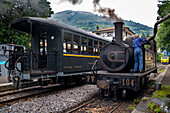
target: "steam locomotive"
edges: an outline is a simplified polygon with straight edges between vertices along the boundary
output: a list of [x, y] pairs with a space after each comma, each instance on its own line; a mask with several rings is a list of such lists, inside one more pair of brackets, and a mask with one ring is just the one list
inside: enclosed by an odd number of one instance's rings
[[[87, 82], [92, 83], [93, 81], [94, 85], [96, 83], [99, 88], [100, 88], [101, 92], [104, 96], [109, 96], [113, 92], [117, 92], [118, 89], [121, 89], [124, 93], [128, 89], [134, 90], [137, 91], [147, 82], [147, 77], [148, 77], [150, 73], [157, 73], [156, 62], [156, 42], [152, 40], [149, 44], [152, 46], [148, 49], [143, 47], [143, 66], [144, 72], [142, 73], [133, 73], [134, 63], [134, 57], [133, 42], [132, 38], [125, 41], [122, 40], [122, 27], [124, 23], [122, 22], [116, 22], [115, 24], [114, 22], [115, 28], [115, 36], [112, 42], [107, 43], [102, 49], [100, 55], [100, 61], [105, 70], [99, 71], [98, 71], [94, 68], [98, 67], [94, 65], [93, 68], [94, 77], [91, 76], [87, 77], [89, 81]], [[93, 78], [95, 79], [90, 79]]]
[[[150, 38], [149, 42], [147, 42], [143, 43], [142, 51], [143, 53], [143, 67], [144, 71], [141, 73], [133, 73], [134, 63], [134, 57], [133, 38], [129, 38], [128, 40], [123, 41], [122, 38], [122, 27], [124, 23], [122, 22], [116, 22], [114, 23], [115, 27], [115, 36], [112, 41], [105, 45], [102, 49], [100, 55], [100, 61], [104, 69], [105, 70], [99, 71], [97, 69], [97, 60], [93, 66], [93, 75], [91, 76], [87, 76], [87, 82], [90, 84], [97, 84], [97, 85], [100, 89], [102, 95], [107, 96], [114, 94], [114, 95], [116, 99], [116, 94], [118, 90], [122, 91], [122, 96], [125, 97], [126, 95], [126, 91], [129, 90], [139, 91], [147, 82], [149, 77], [151, 73], [157, 73], [156, 60], [156, 52], [157, 54], [156, 47], [156, 43], [154, 39], [156, 35], [157, 31], [157, 26], [164, 21], [170, 17], [170, 14], [155, 23], [154, 30], [154, 36]], [[144, 45], [146, 44], [150, 45], [150, 48], [145, 48]]]

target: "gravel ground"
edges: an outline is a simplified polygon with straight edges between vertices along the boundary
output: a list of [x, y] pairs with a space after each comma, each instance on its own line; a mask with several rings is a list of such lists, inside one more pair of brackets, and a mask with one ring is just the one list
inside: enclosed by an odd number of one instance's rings
[[14, 103], [13, 103], [10, 105], [5, 105], [0, 107], [0, 112], [5, 113], [10, 112], [14, 113], [15, 112], [24, 113], [22, 112], [36, 113], [34, 112], [41, 113], [57, 112], [61, 112], [63, 110], [72, 106], [74, 106], [83, 101], [87, 99], [90, 99], [94, 94], [98, 93], [99, 90], [96, 85], [85, 85], [77, 87], [68, 89], [53, 93], [54, 94], [49, 94], [45, 96], [36, 97], [32, 99], [27, 99], [27, 101], [21, 101]]

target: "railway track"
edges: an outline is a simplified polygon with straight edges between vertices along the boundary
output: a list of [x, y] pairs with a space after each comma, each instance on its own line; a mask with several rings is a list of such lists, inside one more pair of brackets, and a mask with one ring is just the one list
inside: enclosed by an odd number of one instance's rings
[[55, 85], [46, 86], [42, 87], [40, 86], [35, 86], [33, 87], [16, 90], [8, 91], [0, 93], [0, 102], [1, 106], [3, 104], [5, 104], [15, 101], [22, 99], [24, 99], [38, 95], [48, 93], [53, 91], [60, 86], [62, 85], [59, 84], [55, 84]]
[[[43, 94], [54, 91], [54, 90], [56, 86], [58, 90], [59, 83], [58, 85], [52, 85], [43, 87], [39, 86], [37, 86], [26, 88], [19, 90], [14, 90], [3, 92], [0, 93], [0, 105], [5, 104], [12, 102], [17, 101], [21, 99], [27, 99], [27, 98], [42, 94]], [[111, 113], [115, 113], [121, 106], [125, 106], [125, 104], [127, 103], [118, 101], [116, 102], [112, 100], [114, 99], [107, 100], [107, 101], [101, 98], [97, 98], [95, 99], [94, 99], [81, 105], [82, 106], [79, 106], [68, 111], [68, 113], [81, 111], [82, 110], [86, 111], [90, 110], [91, 112], [91, 110], [106, 111]], [[96, 103], [94, 102], [98, 101], [96, 105], [94, 104], [92, 108], [88, 107], [93, 105], [91, 103]], [[158, 69], [161, 68], [165, 67], [163, 66], [158, 66]], [[109, 101], [109, 104], [105, 105], [103, 104], [102, 106], [102, 103], [108, 103]], [[101, 107], [104, 105], [106, 107]], [[103, 100], [104, 102], [101, 101]], [[98, 104], [101, 103], [100, 105]], [[108, 107], [109, 105], [109, 109]]]
[[[83, 104], [73, 108], [65, 112], [68, 113], [86, 113], [91, 112], [89, 113], [93, 112], [91, 113], [95, 112], [104, 113], [118, 113], [121, 111], [119, 110], [123, 108], [122, 107], [128, 106], [131, 101], [127, 101], [129, 102], [120, 100], [118, 101], [114, 101], [113, 99], [109, 98], [105, 98], [97, 97], [99, 98], [95, 98], [84, 103]], [[127, 113], [129, 112], [127, 111], [126, 111]]]
[[[71, 108], [68, 110], [64, 111], [68, 113], [80, 113], [95, 112], [112, 113], [118, 113], [122, 112], [129, 113], [132, 111], [129, 111], [125, 108], [128, 107], [132, 102], [133, 104], [133, 99], [122, 100], [114, 101], [113, 99], [101, 98], [97, 97], [99, 98], [95, 98], [81, 104], [75, 107]], [[143, 95], [141, 94], [144, 94], [147, 89], [145, 87], [143, 90], [142, 88], [142, 92], [141, 90], [138, 95], [139, 97]], [[161, 69], [165, 68], [165, 66], [160, 64], [158, 66], [158, 70], [163, 70]], [[151, 77], [152, 78], [155, 76]]]

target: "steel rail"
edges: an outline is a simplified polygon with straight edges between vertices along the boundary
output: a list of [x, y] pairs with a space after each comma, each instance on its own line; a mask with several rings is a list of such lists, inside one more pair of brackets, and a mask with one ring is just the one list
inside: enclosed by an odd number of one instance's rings
[[19, 92], [24, 92], [35, 89], [41, 89], [41, 86], [34, 86], [36, 87], [32, 87], [21, 89], [15, 90], [7, 91], [0, 93], [0, 97], [9, 95], [14, 94], [21, 93]]
[[65, 113], [71, 113], [83, 107], [88, 104], [93, 102], [101, 98], [99, 97], [97, 98], [95, 98], [81, 105], [70, 110]]
[[123, 103], [122, 101], [121, 103], [120, 103], [115, 107], [111, 110], [110, 109], [109, 113], [112, 113], [118, 109]]
[[[35, 90], [43, 89], [46, 91], [42, 91], [34, 93], [21, 96], [19, 96], [9, 99], [3, 100], [1, 101], [0, 99], [0, 104], [4, 104], [15, 101], [26, 98], [31, 97], [38, 95], [47, 93], [51, 92], [55, 90], [54, 87], [58, 87], [62, 85], [59, 84], [57, 84], [55, 85], [43, 87], [39, 87], [33, 88], [31, 90], [31, 88], [23, 90], [25, 91], [23, 92], [27, 91], [37, 89]], [[11, 92], [10, 94], [6, 94], [5, 92], [4, 96], [9, 96], [13, 94], [17, 94], [17, 90], [16, 92]], [[3, 93], [1, 96], [2, 98]]]

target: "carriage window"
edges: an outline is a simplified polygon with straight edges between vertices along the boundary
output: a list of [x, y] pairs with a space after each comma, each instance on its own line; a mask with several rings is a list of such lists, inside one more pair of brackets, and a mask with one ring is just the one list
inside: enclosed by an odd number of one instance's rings
[[94, 47], [97, 48], [98, 48], [98, 41], [94, 41]]
[[[40, 46], [39, 44], [40, 48], [40, 52], [48, 53], [47, 52], [47, 39], [40, 39]], [[15, 51], [17, 51], [16, 49]]]
[[72, 37], [72, 35], [68, 33], [65, 33], [64, 36], [64, 42], [71, 43]]
[[93, 40], [89, 39], [88, 40], [88, 46], [92, 46]]
[[63, 52], [67, 53], [71, 53], [71, 46], [72, 34], [66, 33], [64, 33], [64, 39], [63, 48]]
[[80, 36], [78, 36], [74, 35], [73, 42], [73, 44], [77, 44], [77, 46], [80, 42]]
[[79, 43], [80, 45], [80, 36], [74, 35], [73, 40], [73, 53], [78, 54], [79, 54], [80, 47]]
[[81, 53], [83, 54], [87, 54], [87, 48], [86, 50], [87, 46], [86, 48], [87, 44], [87, 39], [83, 37], [81, 40]]
[[99, 47], [98, 49], [99, 46], [98, 41], [94, 41], [94, 48], [93, 49], [94, 55], [98, 55], [98, 51]]
[[93, 43], [93, 40], [89, 39], [88, 40], [88, 54], [92, 55], [93, 53], [93, 45], [92, 47]]
[[87, 39], [83, 37], [81, 41], [82, 45], [85, 45], [86, 47], [87, 43]]

